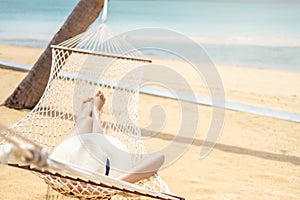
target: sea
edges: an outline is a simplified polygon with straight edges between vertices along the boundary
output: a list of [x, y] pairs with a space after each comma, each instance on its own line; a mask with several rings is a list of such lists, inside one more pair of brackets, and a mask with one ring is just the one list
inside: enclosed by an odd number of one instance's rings
[[[205, 49], [208, 55], [215, 64], [243, 67], [250, 67], [294, 71], [300, 71], [300, 1], [258, 0], [145, 0], [110, 0], [107, 23], [115, 33], [121, 33], [133, 30], [147, 28], [157, 28], [170, 30], [185, 36], [191, 39]], [[16, 45], [34, 47], [45, 47], [61, 26], [79, 0], [0, 0], [0, 44]], [[102, 23], [100, 17], [94, 24]], [[164, 36], [160, 41], [164, 43]], [[176, 40], [173, 45], [177, 45]]]

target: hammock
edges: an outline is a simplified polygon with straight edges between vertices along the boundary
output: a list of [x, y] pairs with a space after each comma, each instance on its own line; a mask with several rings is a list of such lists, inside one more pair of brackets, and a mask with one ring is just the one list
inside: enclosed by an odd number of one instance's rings
[[[93, 96], [96, 91], [101, 90], [106, 98], [106, 102], [101, 111], [102, 126], [104, 133], [117, 138], [125, 144], [131, 154], [134, 162], [138, 161], [147, 153], [142, 141], [138, 121], [138, 99], [140, 83], [143, 71], [138, 67], [144, 64], [151, 63], [150, 59], [145, 58], [141, 52], [136, 49], [120, 36], [115, 36], [106, 24], [107, 0], [105, 1], [101, 24], [77, 36], [52, 47], [52, 66], [49, 81], [44, 93], [37, 105], [29, 114], [7, 131], [2, 132], [6, 138], [0, 140], [0, 146], [8, 141], [19, 147], [17, 148], [19, 157], [18, 162], [8, 162], [9, 165], [33, 171], [48, 184], [47, 199], [62, 199], [75, 197], [81, 199], [124, 199], [128, 198], [133, 199], [135, 195], [161, 199], [179, 199], [170, 195], [165, 195], [171, 193], [167, 185], [157, 173], [147, 180], [140, 181], [136, 184], [130, 184], [126, 182], [94, 173], [51, 160], [48, 156], [62, 140], [64, 136], [69, 134], [74, 124], [80, 110], [82, 101], [87, 97]], [[30, 157], [35, 152], [35, 160]], [[29, 155], [30, 159], [23, 156]]]
[[[128, 183], [117, 179], [112, 178], [83, 169], [79, 167], [54, 160], [49, 157], [47, 151], [33, 142], [17, 134], [12, 129], [7, 129], [0, 134], [0, 138], [3, 138], [9, 143], [0, 147], [0, 164], [6, 163], [9, 159], [8, 165], [10, 166], [32, 171], [45, 180], [53, 189], [58, 191], [66, 196], [76, 197], [80, 199], [116, 199], [116, 194], [123, 193], [123, 200], [125, 195], [131, 199], [136, 195], [158, 199], [178, 200], [184, 198], [173, 196], [174, 195], [160, 193], [156, 191], [151, 191], [133, 184]], [[10, 133], [14, 134], [14, 137], [9, 137], [3, 133]]]

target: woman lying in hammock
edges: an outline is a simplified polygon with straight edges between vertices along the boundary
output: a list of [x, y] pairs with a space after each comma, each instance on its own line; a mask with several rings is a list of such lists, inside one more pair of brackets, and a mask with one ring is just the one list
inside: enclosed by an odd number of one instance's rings
[[100, 90], [93, 98], [89, 98], [83, 102], [81, 112], [77, 119], [76, 123], [68, 138], [58, 145], [51, 155], [51, 158], [76, 165], [94, 172], [117, 178], [132, 183], [148, 178], [155, 174], [162, 165], [164, 161], [164, 156], [160, 154], [153, 154], [150, 156], [145, 156], [142, 160], [137, 163], [133, 164], [131, 155], [125, 145], [118, 139], [102, 133], [101, 122], [99, 118], [99, 114], [105, 102], [105, 98], [102, 92]]

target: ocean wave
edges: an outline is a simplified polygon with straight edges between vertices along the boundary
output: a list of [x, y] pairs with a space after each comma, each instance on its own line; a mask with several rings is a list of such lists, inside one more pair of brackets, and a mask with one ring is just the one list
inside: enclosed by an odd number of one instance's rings
[[210, 44], [231, 45], [238, 45], [255, 46], [276, 47], [300, 47], [300, 37], [289, 38], [287, 37], [222, 37], [196, 36], [192, 36], [192, 40], [193, 39], [199, 43]]
[[17, 38], [12, 38], [10, 39], [0, 39], [0, 44], [5, 45], [22, 46], [28, 47], [45, 48], [49, 42], [48, 40], [30, 39], [25, 38], [21, 39], [20, 38], [16, 39]]
[[[300, 37], [248, 37], [238, 36], [234, 37], [234, 36], [230, 37], [226, 36], [211, 36], [195, 35], [180, 33], [178, 33], [193, 40], [197, 43], [201, 45], [202, 44], [225, 45], [233, 45], [238, 46], [236, 45], [247, 46], [254, 46], [275, 47], [300, 47]], [[128, 37], [127, 39], [133, 41], [141, 41], [156, 42], [160, 42], [178, 44], [183, 44], [177, 37], [172, 37], [168, 35], [156, 35], [151, 38], [140, 36], [136, 36], [133, 38]]]

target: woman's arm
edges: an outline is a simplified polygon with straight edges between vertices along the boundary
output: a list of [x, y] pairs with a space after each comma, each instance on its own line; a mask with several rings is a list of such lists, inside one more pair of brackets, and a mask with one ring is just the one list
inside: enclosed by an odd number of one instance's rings
[[143, 179], [149, 178], [155, 174], [163, 164], [165, 159], [164, 155], [160, 153], [155, 153], [157, 154], [151, 154], [151, 156], [147, 156], [145, 157], [140, 161], [128, 172], [127, 173], [120, 176], [119, 179], [132, 183], [134, 183]]

